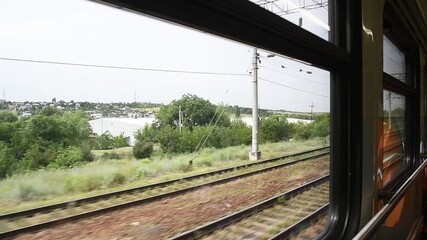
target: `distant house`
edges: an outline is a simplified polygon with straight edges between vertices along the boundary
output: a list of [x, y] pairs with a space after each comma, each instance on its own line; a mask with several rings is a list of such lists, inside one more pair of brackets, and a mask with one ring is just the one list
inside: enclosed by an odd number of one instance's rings
[[141, 114], [137, 112], [131, 112], [133, 113], [128, 113], [128, 117], [131, 118], [137, 119], [137, 118], [141, 117]]
[[99, 119], [103, 116], [102, 115], [101, 113], [93, 113], [89, 115], [94, 119]]
[[31, 117], [32, 115], [32, 113], [30, 112], [23, 112], [22, 115], [22, 117]]

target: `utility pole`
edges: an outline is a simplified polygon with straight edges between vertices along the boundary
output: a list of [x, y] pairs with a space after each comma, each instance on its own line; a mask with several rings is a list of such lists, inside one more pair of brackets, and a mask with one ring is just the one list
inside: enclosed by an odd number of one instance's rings
[[310, 120], [313, 120], [313, 108], [316, 106], [313, 105], [313, 101], [310, 106], [309, 104], [309, 106], [311, 109], [311, 116]]
[[259, 160], [261, 156], [261, 152], [258, 149], [258, 88], [257, 84], [258, 80], [258, 62], [259, 56], [257, 52], [257, 48], [254, 48], [253, 61], [252, 60], [253, 66], [253, 97], [252, 118], [253, 122], [252, 127], [252, 149], [250, 153], [249, 154], [249, 160]]
[[178, 122], [180, 134], [182, 131], [182, 113], [181, 106], [179, 106], [179, 122]]

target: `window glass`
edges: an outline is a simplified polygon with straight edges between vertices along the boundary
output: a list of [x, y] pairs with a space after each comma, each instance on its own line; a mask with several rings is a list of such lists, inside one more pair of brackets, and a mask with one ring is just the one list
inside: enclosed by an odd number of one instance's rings
[[[72, 0], [68, 1], [39, 0], [35, 1], [0, 1], [0, 44], [4, 50], [0, 58], [2, 100], [0, 106], [0, 215], [7, 213], [68, 201], [62, 208], [14, 218], [0, 218], [0, 233], [133, 201], [132, 207], [118, 209], [114, 214], [107, 211], [78, 222], [64, 224], [55, 229], [43, 229], [24, 235], [22, 239], [46, 238], [53, 239], [118, 239], [122, 237], [140, 239], [161, 239], [173, 237], [272, 198], [274, 204], [225, 229], [217, 229], [211, 239], [256, 238], [270, 238], [320, 208], [326, 209], [310, 223], [316, 226], [317, 231], [300, 232], [312, 240], [328, 225], [329, 181], [323, 179], [296, 195], [284, 194], [329, 174], [330, 112], [330, 73], [307, 63], [272, 53], [165, 22], [87, 1]], [[121, 195], [80, 203], [74, 200], [130, 189]], [[140, 189], [156, 183], [162, 184]], [[207, 176], [202, 174], [215, 171]]]
[[399, 80], [399, 81], [406, 82], [406, 74], [405, 61], [405, 57], [404, 53], [400, 50], [393, 44], [391, 40], [384, 35], [383, 38], [383, 71], [388, 74]]
[[328, 15], [329, 14], [328, 5], [328, 0], [251, 0], [251, 1], [267, 10], [272, 12], [277, 15], [280, 16], [298, 26], [306, 30], [311, 32], [320, 37], [326, 40], [329, 40], [329, 31], [330, 31]]
[[383, 182], [386, 184], [403, 169], [406, 163], [405, 160], [406, 153], [405, 144], [406, 135], [405, 122], [406, 100], [405, 96], [384, 89], [383, 94], [383, 107], [384, 105], [383, 114], [383, 173], [384, 177]]

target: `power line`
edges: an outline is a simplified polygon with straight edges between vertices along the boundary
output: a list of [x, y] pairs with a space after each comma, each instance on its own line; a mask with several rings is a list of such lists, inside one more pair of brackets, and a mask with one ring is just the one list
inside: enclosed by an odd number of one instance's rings
[[297, 71], [302, 68], [298, 68], [288, 64], [282, 64], [276, 61], [272, 60], [269, 58], [262, 57], [264, 61], [272, 65], [274, 65], [278, 67], [290, 69], [289, 70]]
[[287, 88], [302, 92], [318, 96], [326, 98], [331, 98], [328, 96], [319, 94], [311, 92], [296, 88], [283, 84], [273, 81], [269, 80], [264, 78], [258, 77], [260, 79], [267, 82], [281, 86]]
[[[288, 63], [287, 64], [283, 64], [279, 63], [279, 62], [267, 57], [260, 57], [264, 59], [263, 61], [267, 61], [266, 62], [279, 67], [288, 69], [294, 71], [299, 72], [303, 69], [300, 67], [293, 66]], [[317, 75], [325, 77], [329, 77], [331, 76], [317, 73], [311, 71], [313, 75]], [[307, 72], [306, 70], [305, 72]]]
[[314, 83], [325, 86], [329, 87], [329, 85], [327, 84], [322, 83], [314, 81], [309, 79], [303, 78], [298, 76], [283, 72], [269, 68], [268, 67], [260, 66], [261, 67], [265, 69], [279, 73], [290, 76], [300, 79]]
[[8, 58], [0, 57], [0, 60], [9, 61], [24, 62], [44, 64], [63, 65], [71, 66], [88, 67], [101, 68], [116, 69], [127, 70], [146, 71], [161, 72], [176, 73], [193, 74], [212, 75], [216, 75], [239, 76], [249, 76], [248, 74], [234, 73], [209, 72], [197, 71], [174, 70], [170, 69], [164, 69], [146, 68], [130, 67], [120, 66], [102, 65], [92, 64], [74, 63], [66, 62], [50, 61], [36, 60], [28, 59]]

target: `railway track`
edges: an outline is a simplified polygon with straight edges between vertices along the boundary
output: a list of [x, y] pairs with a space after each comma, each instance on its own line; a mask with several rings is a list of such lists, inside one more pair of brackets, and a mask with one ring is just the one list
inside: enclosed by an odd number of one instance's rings
[[[51, 205], [17, 212], [0, 215], [0, 238], [12, 237], [18, 234], [30, 232], [57, 225], [109, 212], [115, 210], [151, 202], [178, 195], [205, 187], [224, 183], [248, 176], [295, 164], [304, 161], [317, 158], [328, 154], [327, 147], [265, 160], [246, 164], [182, 178], [115, 192]], [[309, 154], [310, 156], [291, 161], [285, 161], [291, 158], [297, 158]], [[321, 153], [315, 154], [320, 151]]]
[[302, 186], [259, 203], [247, 208], [206, 224], [173, 237], [172, 240], [191, 239], [208, 239], [212, 240], [217, 239], [288, 239], [292, 236], [296, 236], [313, 222], [325, 217], [329, 206], [329, 174], [310, 182]]

